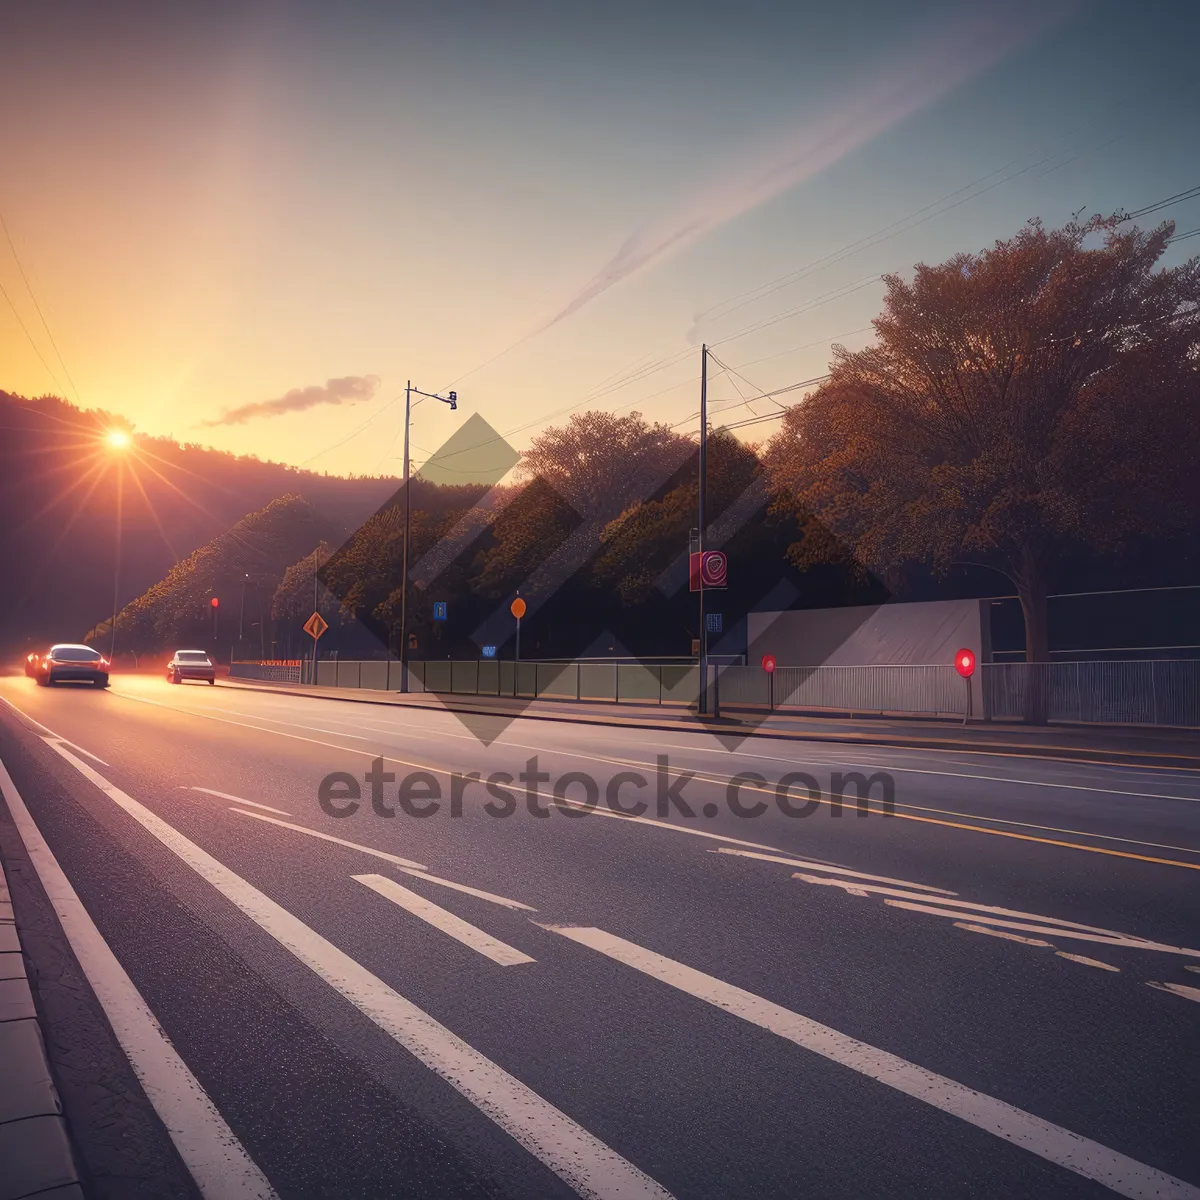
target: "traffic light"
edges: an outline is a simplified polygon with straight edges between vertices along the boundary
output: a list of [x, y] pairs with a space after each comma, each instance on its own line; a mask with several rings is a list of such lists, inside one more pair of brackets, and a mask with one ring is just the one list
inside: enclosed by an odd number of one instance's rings
[[212, 631], [212, 636], [215, 652], [218, 633], [219, 598], [215, 595], [210, 598], [210, 607]]

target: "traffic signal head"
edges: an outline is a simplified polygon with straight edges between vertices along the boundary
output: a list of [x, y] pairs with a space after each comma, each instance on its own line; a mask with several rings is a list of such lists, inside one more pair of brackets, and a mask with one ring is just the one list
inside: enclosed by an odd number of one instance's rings
[[451, 411], [455, 411], [457, 406], [457, 396], [456, 391], [451, 390], [449, 393], [449, 404]]

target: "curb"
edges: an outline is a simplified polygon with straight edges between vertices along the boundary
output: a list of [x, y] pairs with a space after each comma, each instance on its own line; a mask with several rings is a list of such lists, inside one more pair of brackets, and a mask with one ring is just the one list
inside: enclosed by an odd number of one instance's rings
[[[1127, 751], [1066, 746], [1040, 746], [1016, 742], [969, 743], [965, 740], [837, 730], [793, 731], [769, 730], [759, 727], [746, 732], [744, 736], [788, 742], [829, 742], [865, 746], [882, 746], [905, 749], [949, 751], [996, 756], [1088, 762], [1102, 765], [1160, 767], [1200, 770], [1200, 756], [1133, 750]], [[667, 722], [650, 716], [615, 720], [600, 713], [541, 713], [532, 711], [532, 706], [517, 714], [471, 705], [448, 705], [439, 700], [438, 707], [447, 712], [484, 716], [509, 715], [513, 717], [562, 723], [671, 732], [690, 731], [682, 721]], [[346, 696], [323, 691], [318, 694], [301, 687], [230, 678], [220, 684], [239, 689], [413, 710], [432, 709], [434, 705], [376, 698], [364, 689], [340, 689]], [[728, 726], [730, 733], [739, 731], [732, 720]], [[708, 725], [694, 731], [714, 731]]]
[[0, 861], [0, 1063], [5, 1064], [0, 1076], [0, 1163], [4, 1163], [0, 1186], [0, 1200], [18, 1200], [35, 1196], [43, 1200], [84, 1200], [83, 1192], [62, 1113], [62, 1107], [51, 1072], [27, 974], [4, 868]]

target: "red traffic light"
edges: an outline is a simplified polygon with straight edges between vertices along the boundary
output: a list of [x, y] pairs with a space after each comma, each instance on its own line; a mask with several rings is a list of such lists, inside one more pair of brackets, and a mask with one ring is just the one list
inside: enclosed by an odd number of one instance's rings
[[214, 609], [219, 608], [219, 598], [214, 596], [210, 601], [210, 606]]
[[964, 648], [957, 651], [955, 655], [955, 668], [962, 678], [969, 678], [974, 674], [976, 667], [976, 656], [972, 650]]

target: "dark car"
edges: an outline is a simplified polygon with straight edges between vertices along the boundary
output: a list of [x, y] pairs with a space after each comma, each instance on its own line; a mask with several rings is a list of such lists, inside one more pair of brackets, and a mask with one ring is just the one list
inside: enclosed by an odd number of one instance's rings
[[35, 677], [39, 685], [47, 686], [66, 681], [87, 682], [102, 688], [109, 687], [109, 662], [100, 654], [86, 645], [72, 644], [56, 644], [36, 664]]
[[167, 665], [166, 677], [171, 683], [178, 684], [187, 679], [197, 679], [207, 681], [210, 685], [215, 683], [215, 666], [206, 652], [195, 650], [178, 650]]

